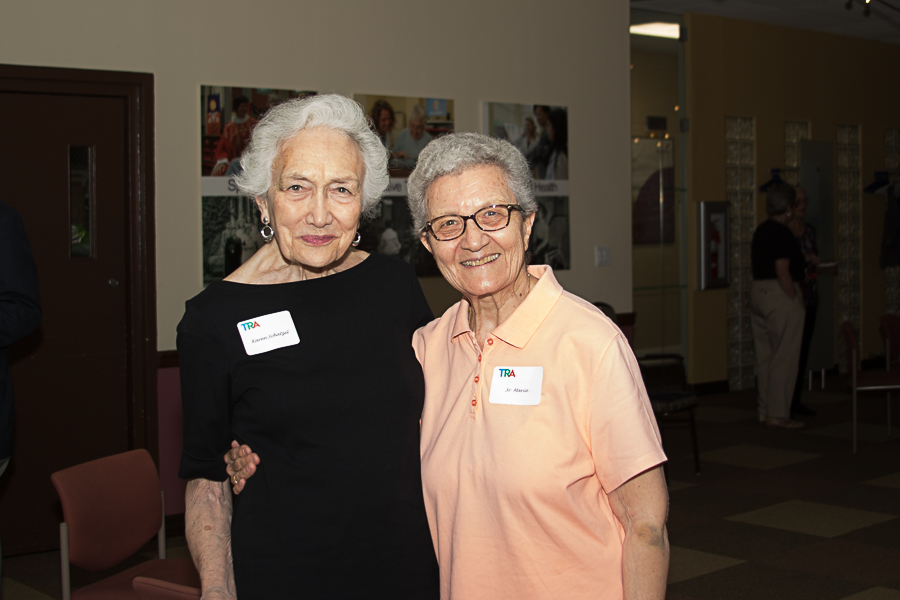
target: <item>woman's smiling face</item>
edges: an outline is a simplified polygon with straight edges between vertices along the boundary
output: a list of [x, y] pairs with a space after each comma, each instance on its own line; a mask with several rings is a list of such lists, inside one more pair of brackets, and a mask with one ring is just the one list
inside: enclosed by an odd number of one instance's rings
[[[421, 241], [433, 255], [445, 279], [454, 287], [470, 299], [493, 295], [511, 290], [514, 283], [525, 267], [527, 244], [534, 218], [534, 214], [525, 216], [519, 211], [512, 211], [508, 227], [497, 231], [484, 232], [471, 220], [466, 221], [465, 231], [460, 237], [447, 241], [438, 241], [429, 233], [422, 234]], [[505, 173], [497, 166], [484, 165], [470, 168], [458, 174], [442, 176], [433, 182], [426, 192], [428, 220], [447, 215], [468, 216], [487, 206], [517, 204], [517, 200], [509, 188]]]
[[304, 130], [283, 144], [279, 154], [273, 165], [273, 181], [267, 197], [257, 199], [262, 215], [269, 218], [280, 251], [287, 262], [315, 269], [325, 269], [337, 262], [347, 253], [356, 234], [361, 212], [361, 192], [365, 170], [362, 157], [356, 144], [346, 135], [333, 129], [313, 128]]

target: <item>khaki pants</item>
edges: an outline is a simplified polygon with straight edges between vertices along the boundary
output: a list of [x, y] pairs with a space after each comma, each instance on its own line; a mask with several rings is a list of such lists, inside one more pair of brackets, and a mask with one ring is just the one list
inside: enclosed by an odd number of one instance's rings
[[802, 339], [805, 311], [799, 286], [795, 283], [796, 296], [792, 301], [783, 291], [777, 280], [756, 280], [752, 282], [750, 299], [751, 319], [756, 357], [756, 363], [759, 413], [770, 418], [781, 419], [789, 418], [793, 391], [796, 380]]

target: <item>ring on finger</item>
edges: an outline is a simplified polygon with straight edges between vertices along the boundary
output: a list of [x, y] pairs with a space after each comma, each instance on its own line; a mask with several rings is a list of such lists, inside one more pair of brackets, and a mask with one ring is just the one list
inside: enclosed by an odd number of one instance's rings
[[236, 473], [232, 476], [232, 480], [234, 485], [238, 485], [239, 481], [239, 478], [238, 473]]

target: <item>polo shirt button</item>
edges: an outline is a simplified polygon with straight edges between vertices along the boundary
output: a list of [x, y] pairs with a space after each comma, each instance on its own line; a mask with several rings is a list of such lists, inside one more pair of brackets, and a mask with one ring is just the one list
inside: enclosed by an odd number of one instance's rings
[[482, 360], [482, 355], [479, 355], [478, 357], [478, 361], [481, 362]]
[[474, 398], [471, 402], [471, 404], [473, 407], [477, 405], [477, 400], [475, 399]]
[[477, 383], [480, 381], [480, 377], [476, 375], [474, 378], [474, 382]]
[[493, 339], [488, 339], [487, 341], [488, 345], [493, 345]]

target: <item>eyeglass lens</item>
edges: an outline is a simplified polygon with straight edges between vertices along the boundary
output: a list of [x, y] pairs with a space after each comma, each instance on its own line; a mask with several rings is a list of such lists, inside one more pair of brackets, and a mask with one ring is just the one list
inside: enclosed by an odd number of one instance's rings
[[431, 222], [431, 228], [437, 240], [449, 240], [460, 236], [464, 232], [467, 220], [473, 217], [480, 229], [488, 232], [503, 229], [508, 225], [511, 211], [505, 206], [490, 206], [477, 211], [474, 215], [466, 217], [458, 215], [449, 215], [437, 218]]

